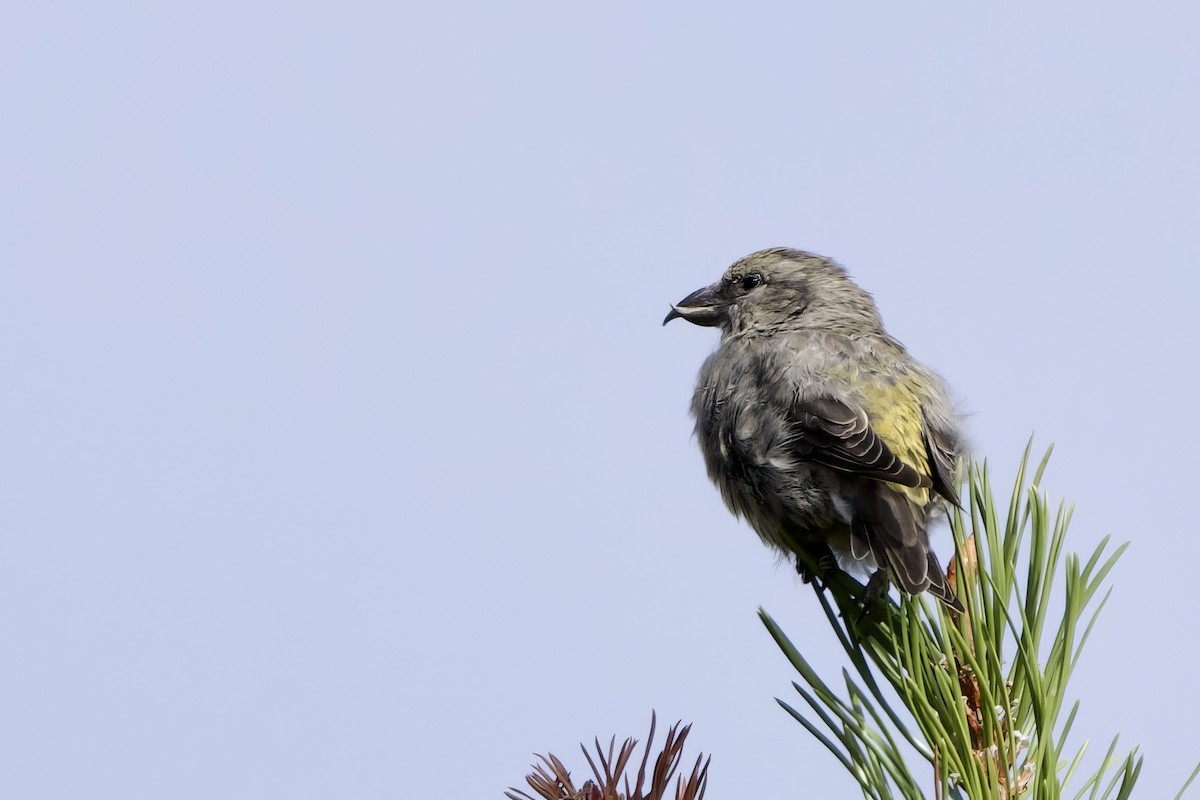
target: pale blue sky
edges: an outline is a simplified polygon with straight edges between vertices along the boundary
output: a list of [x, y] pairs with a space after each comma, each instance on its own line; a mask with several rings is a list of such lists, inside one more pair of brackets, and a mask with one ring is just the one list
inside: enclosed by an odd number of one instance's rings
[[705, 476], [686, 411], [695, 372], [716, 335], [684, 325], [658, 327], [667, 307], [751, 250], [786, 244], [835, 256], [877, 297], [891, 331], [948, 379], [966, 411], [974, 444], [1006, 484], [1029, 434], [1058, 444], [1046, 488], [1078, 503], [1071, 546], [1088, 552], [1105, 533], [1134, 543], [1114, 574], [1115, 592], [1072, 686], [1084, 705], [1075, 729], [1102, 751], [1113, 732], [1146, 750], [1141, 797], [1173, 796], [1200, 754], [1189, 720], [1200, 714], [1191, 678], [1196, 636], [1194, 474], [1200, 183], [1200, 13], [1188, 4], [835, 4], [329, 3], [11, 3], [0, 18], [0, 517], [4, 659], [0, 659], [0, 793], [6, 798], [295, 798], [494, 797], [523, 777], [534, 750], [576, 759], [580, 739], [643, 733], [650, 713], [693, 721], [692, 749], [713, 753], [711, 798], [856, 795], [835, 761], [775, 705], [794, 677], [754, 616], [763, 604], [826, 670], [841, 663], [812, 595], [725, 511]]

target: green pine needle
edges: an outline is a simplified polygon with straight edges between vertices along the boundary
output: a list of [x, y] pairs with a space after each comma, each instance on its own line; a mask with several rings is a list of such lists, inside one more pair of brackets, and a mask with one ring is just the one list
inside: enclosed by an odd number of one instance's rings
[[[793, 685], [812, 713], [801, 712], [780, 699], [779, 704], [830, 750], [869, 798], [925, 799], [901, 748], [934, 765], [933, 798], [1060, 800], [1085, 759], [1086, 745], [1066, 745], [1078, 704], [1060, 721], [1068, 683], [1110, 590], [1092, 603], [1127, 544], [1108, 554], [1107, 536], [1085, 562], [1064, 549], [1072, 508], [1061, 505], [1054, 510], [1040, 486], [1051, 453], [1048, 449], [1027, 482], [1030, 447], [1026, 447], [1006, 512], [995, 503], [986, 464], [972, 464], [967, 472], [969, 508], [948, 515], [957, 550], [950, 577], [968, 612], [960, 616], [920, 597], [882, 600], [860, 620], [859, 587], [854, 581], [838, 581], [816, 594], [852, 667], [843, 671], [844, 692], [824, 681], [772, 618], [760, 609], [763, 624], [802, 679]], [[1115, 737], [1101, 764], [1080, 783], [1076, 798], [1128, 798], [1143, 764], [1136, 750], [1117, 758]], [[1199, 765], [1183, 787], [1185, 791], [1200, 772]]]

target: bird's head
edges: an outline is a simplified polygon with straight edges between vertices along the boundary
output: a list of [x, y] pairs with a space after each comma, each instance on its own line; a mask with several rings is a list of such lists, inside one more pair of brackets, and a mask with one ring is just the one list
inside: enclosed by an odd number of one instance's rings
[[692, 293], [673, 306], [662, 324], [680, 317], [696, 325], [721, 327], [723, 334], [752, 332], [768, 334], [786, 330], [823, 329], [851, 334], [882, 332], [882, 325], [873, 298], [850, 279], [843, 268], [830, 259], [807, 252], [786, 248], [772, 248], [746, 256], [729, 267], [719, 281]]

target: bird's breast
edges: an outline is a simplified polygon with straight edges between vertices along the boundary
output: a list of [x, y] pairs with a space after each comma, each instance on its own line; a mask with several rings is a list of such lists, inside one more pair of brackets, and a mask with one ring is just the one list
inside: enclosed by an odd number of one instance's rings
[[698, 388], [693, 406], [698, 441], [704, 456], [709, 477], [718, 488], [726, 504], [734, 514], [747, 520], [764, 541], [782, 550], [788, 549], [787, 543], [806, 531], [823, 529], [839, 519], [820, 471], [797, 455], [790, 438], [786, 416], [769, 403], [763, 402], [751, 386], [705, 384]]

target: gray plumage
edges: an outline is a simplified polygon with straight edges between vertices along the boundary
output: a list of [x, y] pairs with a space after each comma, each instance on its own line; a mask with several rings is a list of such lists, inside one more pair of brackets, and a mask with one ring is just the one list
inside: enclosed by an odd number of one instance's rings
[[874, 571], [873, 584], [888, 576], [909, 594], [928, 590], [952, 608], [962, 609], [929, 545], [926, 527], [945, 502], [957, 504], [957, 471], [964, 437], [943, 381], [886, 332], [873, 299], [830, 259], [798, 250], [778, 248], [756, 252], [731, 265], [719, 282], [691, 294], [672, 309], [663, 324], [676, 317], [721, 329], [721, 342], [702, 367], [691, 406], [709, 475], [733, 514], [746, 518], [764, 542], [785, 554], [803, 553], [810, 563], [829, 564], [831, 552], [845, 566], [857, 564]]

